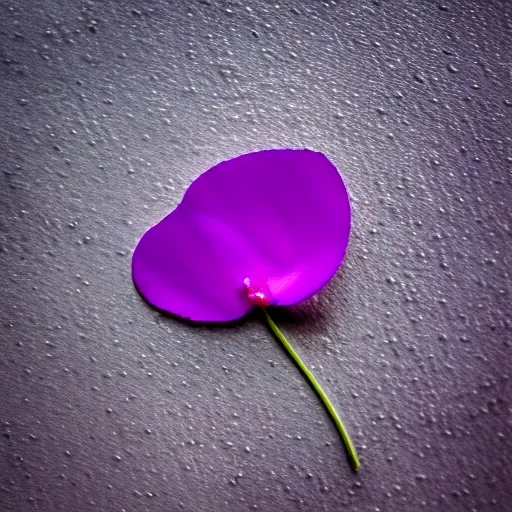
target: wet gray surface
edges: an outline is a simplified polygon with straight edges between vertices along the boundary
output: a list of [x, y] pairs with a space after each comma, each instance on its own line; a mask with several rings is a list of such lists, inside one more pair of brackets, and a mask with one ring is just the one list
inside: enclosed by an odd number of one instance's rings
[[[511, 3], [506, 0], [429, 2], [356, 0], [325, 2], [235, 1], [73, 2], [48, 0], [41, 2], [0, 1], [1, 272], [0, 435], [0, 511], [235, 511], [242, 510], [281, 511], [511, 511], [512, 504], [511, 277]], [[130, 276], [130, 253], [142, 233], [177, 204], [190, 181], [216, 162], [258, 148], [307, 147], [325, 152], [341, 170], [352, 197], [354, 227], [344, 267], [317, 298], [277, 317], [278, 323], [324, 385], [353, 436], [363, 465], [360, 474], [351, 473], [337, 433], [315, 395], [257, 317], [232, 327], [189, 326], [150, 309], [135, 291]]]

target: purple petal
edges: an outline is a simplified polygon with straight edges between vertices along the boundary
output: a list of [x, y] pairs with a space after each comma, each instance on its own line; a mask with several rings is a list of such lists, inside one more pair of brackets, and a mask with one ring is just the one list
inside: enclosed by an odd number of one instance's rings
[[220, 163], [199, 176], [190, 186], [178, 207], [144, 234], [134, 252], [132, 264], [133, 279], [142, 295], [156, 307], [195, 321], [230, 321], [244, 316], [255, 305], [248, 296], [244, 279], [265, 290], [274, 305], [290, 305], [301, 301], [318, 291], [334, 274], [342, 261], [348, 241], [350, 228], [350, 207], [343, 180], [334, 166], [323, 154], [307, 150], [261, 150]]

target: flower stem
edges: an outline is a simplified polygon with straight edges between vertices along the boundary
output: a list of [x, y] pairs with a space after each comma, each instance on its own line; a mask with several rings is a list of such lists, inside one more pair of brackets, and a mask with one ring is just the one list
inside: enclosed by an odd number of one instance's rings
[[269, 315], [268, 311], [264, 307], [263, 311], [267, 322], [272, 332], [275, 336], [282, 344], [288, 353], [303, 372], [305, 376], [320, 398], [331, 416], [340, 434], [345, 446], [352, 469], [357, 472], [360, 467], [360, 465], [355, 448], [345, 428], [334, 407], [318, 382], [300, 358]]

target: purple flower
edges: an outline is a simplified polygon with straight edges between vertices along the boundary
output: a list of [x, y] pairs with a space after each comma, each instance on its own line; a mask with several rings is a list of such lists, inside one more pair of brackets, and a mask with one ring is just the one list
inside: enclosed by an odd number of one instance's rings
[[323, 154], [307, 150], [281, 149], [250, 153], [215, 165], [196, 179], [190, 186], [178, 207], [144, 234], [136, 248], [133, 258], [133, 278], [141, 294], [154, 306], [191, 320], [212, 322], [229, 321], [242, 317], [255, 305], [265, 305], [258, 293], [265, 295], [268, 304], [283, 306], [295, 304], [313, 295], [333, 276], [342, 261], [348, 241], [350, 228], [350, 207], [343, 180], [334, 166]]
[[201, 175], [190, 185], [178, 207], [144, 234], [135, 249], [132, 264], [133, 279], [139, 291], [152, 305], [184, 318], [201, 322], [225, 322], [243, 317], [255, 306], [263, 308], [269, 326], [302, 371], [329, 411], [345, 443], [353, 468], [357, 471], [359, 464], [355, 450], [334, 408], [320, 386], [269, 316], [266, 306], [288, 306], [300, 302], [314, 294], [330, 280], [342, 262], [348, 242], [350, 229], [350, 208], [346, 188], [336, 168], [323, 154], [307, 150], [280, 149], [250, 153], [219, 163]]

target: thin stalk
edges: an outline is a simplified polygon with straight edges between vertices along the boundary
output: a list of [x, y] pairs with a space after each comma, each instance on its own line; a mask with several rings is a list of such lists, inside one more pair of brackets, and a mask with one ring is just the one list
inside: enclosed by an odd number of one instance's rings
[[345, 428], [334, 407], [318, 382], [300, 358], [269, 315], [268, 311], [264, 307], [263, 311], [267, 322], [272, 332], [275, 336], [282, 344], [288, 353], [303, 372], [307, 379], [322, 401], [332, 418], [337, 428], [344, 443], [352, 469], [357, 472], [360, 467], [360, 465], [355, 448]]

